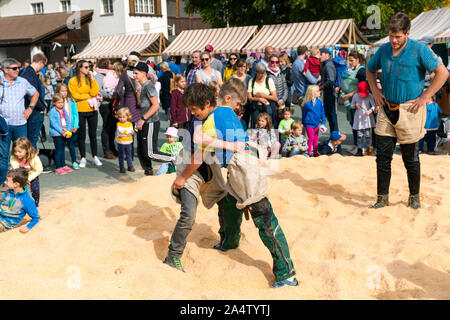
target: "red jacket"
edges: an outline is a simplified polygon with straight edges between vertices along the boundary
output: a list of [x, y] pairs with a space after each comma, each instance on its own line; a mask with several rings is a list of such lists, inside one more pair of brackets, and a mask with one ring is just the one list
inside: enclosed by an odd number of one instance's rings
[[173, 123], [182, 123], [189, 122], [191, 118], [191, 114], [188, 108], [184, 108], [182, 105], [182, 93], [177, 89], [176, 89], [172, 91], [170, 98], [170, 111]]
[[304, 69], [305, 73], [308, 69], [312, 75], [320, 75], [321, 65], [320, 60], [316, 57], [310, 56], [306, 61], [306, 63]]

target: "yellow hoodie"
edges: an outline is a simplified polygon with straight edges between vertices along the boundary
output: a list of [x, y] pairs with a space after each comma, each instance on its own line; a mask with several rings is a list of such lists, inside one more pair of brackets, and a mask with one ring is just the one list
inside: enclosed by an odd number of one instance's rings
[[76, 77], [72, 77], [69, 81], [69, 85], [68, 85], [71, 96], [76, 103], [78, 112], [89, 112], [94, 111], [86, 100], [97, 96], [100, 90], [98, 83], [95, 79], [91, 80], [91, 86], [87, 85], [85, 78], [80, 78], [80, 86], [78, 86], [78, 82]]

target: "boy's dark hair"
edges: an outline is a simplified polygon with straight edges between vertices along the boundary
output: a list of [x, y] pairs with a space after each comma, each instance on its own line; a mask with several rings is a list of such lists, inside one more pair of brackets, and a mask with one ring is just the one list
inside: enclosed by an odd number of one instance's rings
[[392, 16], [386, 26], [387, 31], [390, 32], [397, 32], [401, 31], [406, 34], [410, 29], [411, 25], [409, 18], [406, 14], [402, 12], [398, 12]]
[[29, 175], [25, 168], [18, 168], [8, 171], [7, 176], [11, 178], [13, 182], [17, 183], [23, 188], [28, 182]]
[[203, 110], [205, 107], [207, 101], [209, 101], [211, 106], [216, 107], [216, 101], [215, 92], [207, 85], [200, 83], [195, 83], [188, 86], [185, 91], [182, 97], [182, 104], [186, 109], [190, 106], [194, 106], [199, 108]]

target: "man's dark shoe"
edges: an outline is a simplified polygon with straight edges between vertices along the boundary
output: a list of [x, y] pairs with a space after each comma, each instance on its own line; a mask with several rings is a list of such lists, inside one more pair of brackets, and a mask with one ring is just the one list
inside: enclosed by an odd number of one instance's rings
[[163, 262], [163, 263], [168, 265], [183, 272], [185, 272], [185, 270], [183, 268], [181, 258], [168, 257], [167, 256]]
[[126, 173], [126, 171], [125, 167], [120, 167], [120, 173]]
[[137, 171], [135, 170], [134, 166], [130, 166], [129, 168], [128, 166], [128, 171], [133, 172]]
[[149, 176], [153, 176], [154, 174], [152, 169], [145, 169], [144, 171], [144, 175]]
[[49, 166], [44, 166], [43, 169], [43, 173], [49, 173], [53, 172], [52, 168]]
[[361, 148], [358, 148], [356, 153], [355, 156], [363, 156], [363, 153]]
[[413, 209], [419, 209], [420, 207], [420, 194], [415, 194], [417, 195], [409, 195], [408, 203], [408, 207], [411, 207]]
[[381, 208], [387, 206], [389, 206], [389, 198], [388, 194], [384, 195], [377, 195], [377, 200], [375, 204], [369, 207], [372, 208], [376, 209]]

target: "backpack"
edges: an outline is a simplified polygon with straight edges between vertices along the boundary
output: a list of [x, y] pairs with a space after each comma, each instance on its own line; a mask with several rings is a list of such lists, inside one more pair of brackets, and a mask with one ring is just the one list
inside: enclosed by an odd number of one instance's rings
[[335, 87], [339, 87], [341, 85], [343, 74], [346, 72], [347, 68], [347, 64], [346, 60], [341, 57], [338, 56], [338, 57], [333, 58], [333, 62], [335, 66], [337, 75], [336, 80], [334, 84]]

